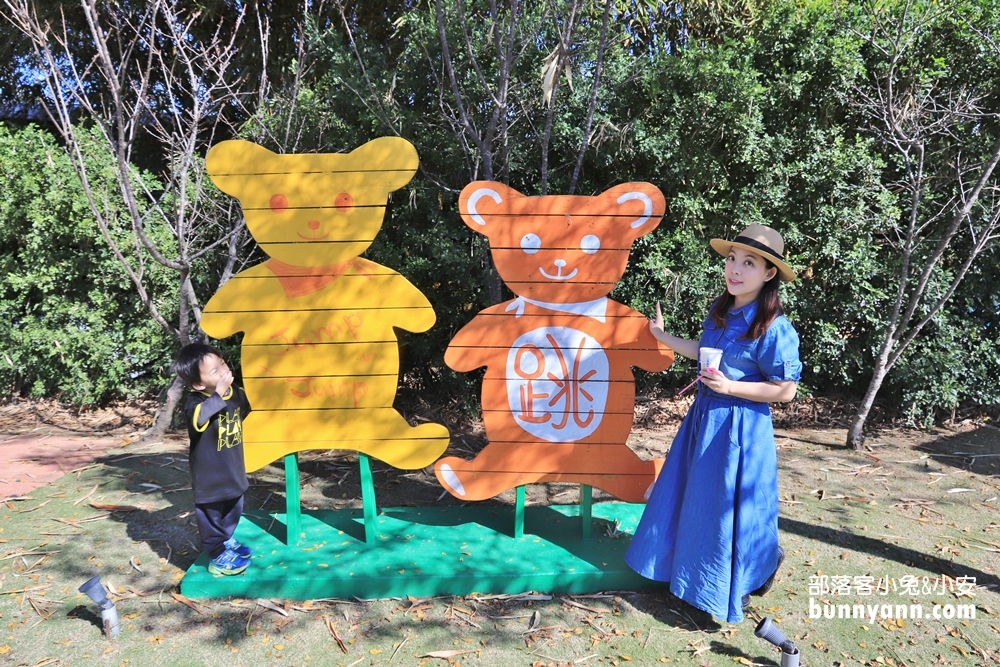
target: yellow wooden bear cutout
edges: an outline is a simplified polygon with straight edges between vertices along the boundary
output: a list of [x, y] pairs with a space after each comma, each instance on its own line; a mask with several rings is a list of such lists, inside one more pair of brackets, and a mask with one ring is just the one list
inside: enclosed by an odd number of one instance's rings
[[411, 427], [392, 407], [398, 382], [399, 355], [395, 327], [418, 333], [430, 329], [436, 318], [428, 299], [399, 273], [358, 256], [372, 243], [383, 222], [388, 195], [411, 181], [419, 162], [414, 147], [403, 138], [378, 138], [347, 154], [276, 154], [254, 143], [238, 140], [221, 142], [208, 151], [206, 171], [220, 190], [240, 200], [249, 231], [271, 259], [236, 275], [206, 305], [200, 325], [209, 336], [223, 338], [243, 330], [242, 363], [245, 390], [254, 411], [244, 421], [245, 465], [250, 472], [293, 452], [310, 449], [346, 449], [368, 454], [398, 468], [415, 469], [432, 464], [446, 449], [450, 436], [445, 426], [429, 423]]

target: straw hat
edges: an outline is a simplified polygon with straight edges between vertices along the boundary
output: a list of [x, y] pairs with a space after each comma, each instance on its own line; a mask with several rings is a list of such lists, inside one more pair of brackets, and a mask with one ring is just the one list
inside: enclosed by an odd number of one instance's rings
[[796, 274], [783, 259], [784, 243], [782, 237], [778, 232], [768, 226], [757, 224], [751, 224], [738, 236], [732, 242], [717, 238], [710, 241], [711, 247], [722, 256], [728, 256], [731, 248], [735, 246], [760, 255], [775, 265], [781, 280], [788, 282], [794, 281]]

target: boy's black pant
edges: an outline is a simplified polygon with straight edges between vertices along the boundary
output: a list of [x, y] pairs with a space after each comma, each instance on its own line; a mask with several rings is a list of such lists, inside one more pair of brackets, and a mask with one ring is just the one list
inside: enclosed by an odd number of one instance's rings
[[222, 554], [225, 549], [224, 542], [232, 537], [242, 514], [244, 499], [243, 495], [236, 498], [208, 503], [195, 503], [195, 512], [203, 549], [212, 560]]

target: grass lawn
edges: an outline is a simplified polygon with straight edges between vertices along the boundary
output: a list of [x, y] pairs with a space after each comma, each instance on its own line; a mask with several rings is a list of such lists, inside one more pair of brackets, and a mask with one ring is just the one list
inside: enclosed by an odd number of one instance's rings
[[[198, 553], [184, 441], [180, 433], [157, 443], [128, 442], [93, 462], [0, 506], [0, 665], [228, 665], [467, 665], [778, 665], [779, 651], [753, 635], [755, 623], [766, 615], [800, 648], [802, 665], [959, 665], [1000, 663], [1000, 602], [997, 570], [1000, 551], [1000, 429], [969, 423], [951, 430], [883, 432], [870, 437], [866, 452], [846, 452], [841, 429], [805, 428], [779, 431], [780, 531], [787, 557], [770, 595], [754, 599], [748, 620], [738, 625], [717, 621], [659, 589], [602, 592], [573, 596], [547, 591], [423, 599], [187, 599], [177, 586]], [[302, 505], [324, 509], [361, 507], [357, 460], [337, 453], [303, 454]], [[385, 507], [457, 504], [426, 471], [406, 472], [374, 466], [379, 505]], [[284, 512], [284, 483], [281, 469], [270, 465], [254, 475], [246, 506], [253, 512]], [[77, 587], [97, 573], [108, 589], [121, 619], [121, 635], [109, 642], [99, 631], [99, 610]], [[637, 429], [629, 443], [645, 455], [664, 455], [673, 429]], [[528, 503], [573, 503], [575, 487], [549, 485], [528, 488]], [[865, 618], [836, 618], [860, 608]], [[458, 436], [455, 453], [470, 457]], [[513, 502], [512, 491], [495, 502]]]

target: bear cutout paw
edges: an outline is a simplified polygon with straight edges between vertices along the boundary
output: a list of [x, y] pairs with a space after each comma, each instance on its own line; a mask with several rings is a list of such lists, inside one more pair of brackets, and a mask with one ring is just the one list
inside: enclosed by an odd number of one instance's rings
[[411, 427], [404, 437], [374, 441], [358, 449], [358, 451], [376, 458], [393, 467], [411, 470], [427, 467], [436, 461], [447, 448], [450, 441], [450, 433], [444, 425], [433, 423], [426, 423]]

